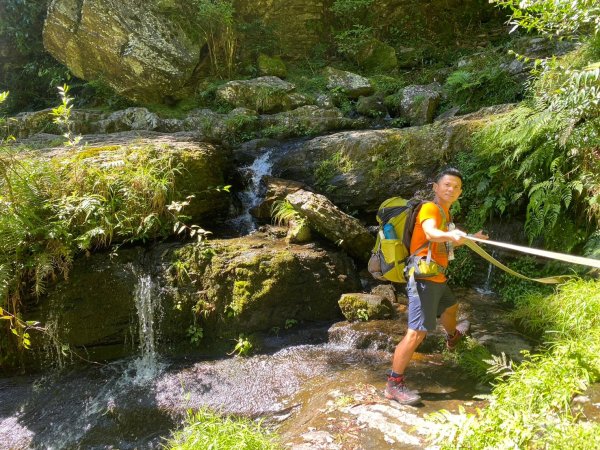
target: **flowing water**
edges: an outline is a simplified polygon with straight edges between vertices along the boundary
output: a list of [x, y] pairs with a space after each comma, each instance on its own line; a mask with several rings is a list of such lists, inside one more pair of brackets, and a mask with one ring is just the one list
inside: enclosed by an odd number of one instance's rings
[[[159, 448], [181, 421], [187, 409], [207, 406], [223, 412], [264, 418], [267, 424], [277, 430], [284, 442], [302, 449], [409, 449], [426, 448], [425, 433], [435, 425], [425, 415], [441, 409], [456, 411], [459, 406], [472, 408], [484, 405], [473, 396], [482, 393], [475, 384], [442, 359], [439, 351], [441, 335], [430, 337], [411, 363], [408, 372], [412, 385], [421, 392], [425, 403], [419, 408], [398, 406], [384, 399], [381, 395], [393, 347], [401, 335], [400, 321], [383, 321], [360, 324], [326, 324], [289, 331], [286, 335], [268, 337], [263, 343], [263, 353], [249, 358], [233, 357], [212, 360], [197, 354], [176, 358], [157, 355], [156, 340], [145, 341], [154, 332], [149, 322], [156, 324], [156, 305], [157, 290], [149, 277], [141, 274], [137, 291], [139, 303], [140, 354], [137, 358], [118, 361], [102, 367], [90, 367], [39, 377], [16, 377], [0, 379], [0, 448], [21, 449], [148, 449]], [[456, 292], [465, 301], [462, 310], [474, 323], [473, 335], [484, 340], [487, 336], [525, 349], [527, 344], [509, 333], [509, 321], [502, 321], [505, 312], [495, 304], [493, 298], [470, 291]]]
[[231, 220], [230, 223], [241, 235], [248, 234], [256, 230], [256, 223], [250, 212], [253, 207], [258, 206], [262, 198], [262, 194], [260, 190], [260, 182], [263, 177], [271, 174], [272, 166], [271, 155], [273, 150], [267, 150], [260, 156], [256, 158], [252, 164], [241, 169], [246, 176], [248, 183], [243, 191], [237, 194], [242, 206], [242, 213], [237, 217]]

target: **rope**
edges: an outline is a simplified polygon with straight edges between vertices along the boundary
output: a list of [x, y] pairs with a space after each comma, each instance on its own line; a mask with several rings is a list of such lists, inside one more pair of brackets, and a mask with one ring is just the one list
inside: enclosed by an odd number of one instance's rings
[[600, 260], [595, 260], [587, 258], [579, 257], [553, 252], [524, 247], [476, 238], [470, 235], [466, 235], [465, 245], [492, 264], [498, 267], [508, 273], [516, 277], [527, 280], [547, 284], [557, 284], [562, 283], [573, 277], [570, 275], [561, 275], [552, 277], [538, 278], [531, 278], [513, 270], [501, 263], [489, 254], [473, 241], [475, 241], [519, 251], [530, 254], [572, 263], [581, 264], [588, 266], [600, 268]]

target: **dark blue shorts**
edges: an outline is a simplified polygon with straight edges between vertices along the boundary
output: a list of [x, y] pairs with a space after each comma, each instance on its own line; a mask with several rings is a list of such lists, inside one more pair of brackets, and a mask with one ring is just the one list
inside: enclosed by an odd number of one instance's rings
[[451, 290], [446, 283], [439, 283], [423, 280], [415, 280], [412, 276], [407, 285], [408, 307], [408, 328], [418, 331], [434, 331], [436, 328], [436, 321], [447, 308], [456, 304], [456, 300]]

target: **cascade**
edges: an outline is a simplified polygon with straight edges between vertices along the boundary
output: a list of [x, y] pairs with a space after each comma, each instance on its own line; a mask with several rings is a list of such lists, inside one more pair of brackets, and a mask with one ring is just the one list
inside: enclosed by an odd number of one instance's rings
[[243, 173], [248, 174], [248, 183], [246, 189], [237, 195], [240, 200], [242, 205], [242, 213], [237, 217], [231, 220], [231, 225], [242, 234], [247, 234], [256, 230], [256, 224], [250, 213], [251, 209], [259, 204], [262, 196], [259, 190], [259, 185], [263, 176], [270, 175], [273, 163], [270, 158], [273, 150], [269, 150], [254, 160], [252, 164], [242, 168]]

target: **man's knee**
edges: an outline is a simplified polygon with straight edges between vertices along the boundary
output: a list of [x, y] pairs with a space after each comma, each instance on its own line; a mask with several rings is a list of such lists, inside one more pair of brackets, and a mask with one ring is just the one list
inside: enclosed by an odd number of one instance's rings
[[404, 339], [406, 339], [408, 343], [412, 344], [415, 348], [417, 346], [423, 341], [427, 334], [427, 331], [408, 329]]

